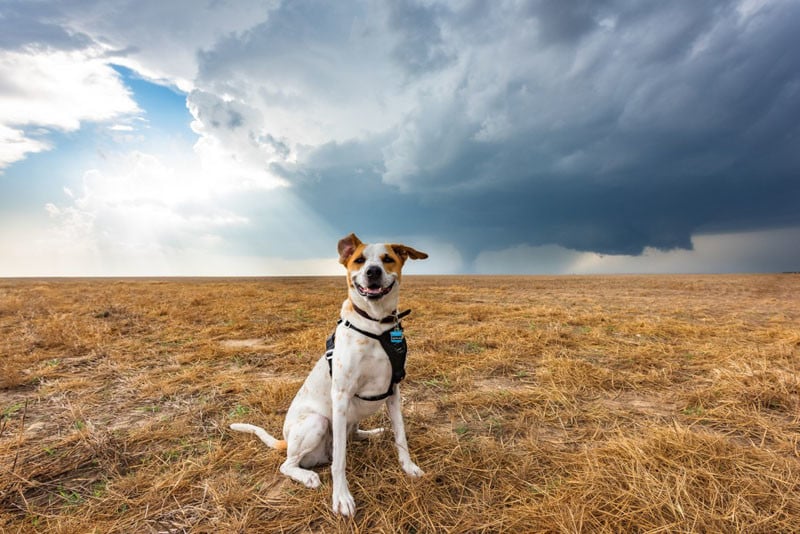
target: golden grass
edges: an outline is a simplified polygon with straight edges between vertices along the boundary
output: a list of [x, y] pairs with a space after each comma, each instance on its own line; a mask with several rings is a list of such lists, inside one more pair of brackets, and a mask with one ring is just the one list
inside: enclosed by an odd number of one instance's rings
[[[406, 277], [402, 305], [415, 311], [405, 322], [409, 343], [408, 379], [402, 384], [411, 455], [428, 474], [418, 481], [407, 478], [398, 465], [391, 434], [348, 446], [348, 476], [358, 509], [355, 519], [338, 518], [330, 512], [330, 469], [320, 468], [323, 488], [311, 491], [277, 473], [283, 456], [250, 437], [228, 431], [231, 421], [253, 422], [279, 435], [286, 409], [303, 378], [320, 355], [344, 297], [343, 278], [213, 280], [0, 280], [0, 532], [796, 532], [800, 519], [800, 277], [794, 275], [553, 277]], [[378, 415], [368, 423], [388, 427], [387, 416]]]

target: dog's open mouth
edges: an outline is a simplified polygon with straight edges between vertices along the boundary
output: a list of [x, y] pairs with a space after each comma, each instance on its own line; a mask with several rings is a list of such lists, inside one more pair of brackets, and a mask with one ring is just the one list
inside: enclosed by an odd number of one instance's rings
[[393, 280], [389, 286], [385, 287], [376, 284], [372, 284], [368, 287], [364, 287], [354, 282], [354, 285], [359, 294], [367, 298], [372, 299], [378, 299], [389, 293], [392, 289], [395, 283]]

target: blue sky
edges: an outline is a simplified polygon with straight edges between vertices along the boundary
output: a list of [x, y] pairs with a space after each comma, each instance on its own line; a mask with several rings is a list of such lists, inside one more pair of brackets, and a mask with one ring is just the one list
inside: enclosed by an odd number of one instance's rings
[[800, 93], [800, 3], [791, 0], [689, 1], [662, 2], [533, 0], [484, 3], [442, 0], [338, 3], [305, 1], [175, 2], [3, 0], [0, 13], [0, 276], [250, 275], [339, 273], [334, 244], [352, 230], [366, 240], [402, 241], [428, 252], [431, 258], [410, 268], [418, 273], [780, 272], [800, 269]]

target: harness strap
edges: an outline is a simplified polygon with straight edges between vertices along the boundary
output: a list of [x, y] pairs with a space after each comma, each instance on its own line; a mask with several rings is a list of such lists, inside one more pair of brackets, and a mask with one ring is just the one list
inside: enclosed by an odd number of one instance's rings
[[[376, 401], [383, 400], [394, 394], [396, 384], [403, 380], [405, 376], [405, 363], [407, 351], [407, 345], [402, 332], [402, 326], [399, 322], [399, 317], [408, 315], [408, 310], [397, 316], [398, 320], [395, 328], [378, 335], [362, 330], [348, 321], [340, 319], [337, 324], [341, 324], [367, 337], [378, 340], [390, 361], [392, 369], [392, 375], [389, 387], [386, 393], [380, 395], [368, 396], [354, 395], [359, 399], [367, 401]], [[327, 339], [325, 357], [328, 363], [330, 373], [332, 376], [332, 362], [335, 343], [335, 330]]]
[[383, 400], [393, 395], [394, 391], [395, 383], [391, 382], [389, 388], [386, 393], [378, 395], [372, 396], [363, 396], [355, 393], [355, 397], [361, 400], [368, 401], [378, 401]]

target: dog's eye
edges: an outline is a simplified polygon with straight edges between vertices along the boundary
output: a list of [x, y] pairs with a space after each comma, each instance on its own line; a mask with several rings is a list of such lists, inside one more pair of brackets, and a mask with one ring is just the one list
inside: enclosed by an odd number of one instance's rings
[[364, 256], [360, 256], [354, 260], [354, 263], [358, 264], [362, 264], [365, 263], [366, 260]]
[[382, 258], [384, 263], [393, 263], [395, 262], [394, 258], [393, 258], [387, 254]]

